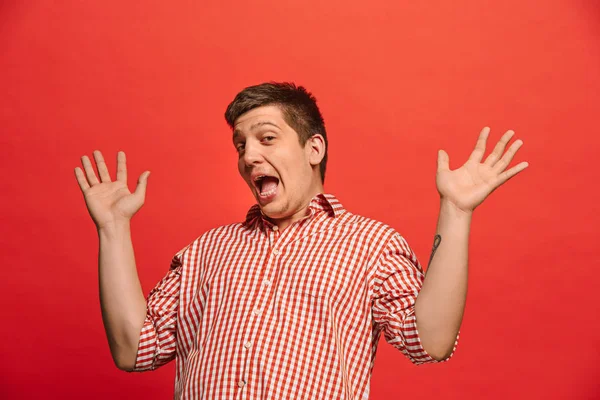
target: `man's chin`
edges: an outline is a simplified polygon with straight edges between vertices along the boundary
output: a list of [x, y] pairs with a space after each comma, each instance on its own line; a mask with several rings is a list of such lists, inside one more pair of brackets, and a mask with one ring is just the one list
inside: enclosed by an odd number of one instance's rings
[[269, 203], [265, 205], [260, 205], [262, 213], [267, 217], [271, 219], [280, 219], [285, 217], [280, 207], [276, 207], [278, 206], [272, 202]]

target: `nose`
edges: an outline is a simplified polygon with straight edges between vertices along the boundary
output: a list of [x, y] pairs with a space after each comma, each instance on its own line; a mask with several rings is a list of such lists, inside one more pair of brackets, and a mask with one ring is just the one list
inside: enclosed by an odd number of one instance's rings
[[260, 153], [260, 149], [257, 145], [250, 143], [246, 143], [244, 150], [243, 159], [244, 163], [246, 167], [251, 167], [263, 161], [262, 153]]

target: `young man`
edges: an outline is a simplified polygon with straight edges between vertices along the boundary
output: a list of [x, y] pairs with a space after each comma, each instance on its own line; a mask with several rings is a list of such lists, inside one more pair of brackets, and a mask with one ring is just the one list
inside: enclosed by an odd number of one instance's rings
[[439, 151], [436, 181], [440, 199], [440, 214], [427, 276], [405, 239], [388, 225], [349, 212], [334, 196], [323, 191], [327, 157], [327, 138], [323, 120], [313, 96], [301, 87], [285, 83], [269, 83], [246, 88], [237, 95], [224, 114], [233, 131], [233, 143], [238, 153], [238, 170], [258, 202], [248, 211], [245, 221], [209, 230], [176, 254], [166, 275], [144, 300], [136, 269], [128, 222], [143, 205], [149, 171], [142, 173], [134, 194], [128, 191], [125, 153], [118, 152], [117, 180], [112, 182], [100, 152], [94, 151], [100, 182], [86, 156], [82, 157], [85, 173], [78, 167], [74, 171], [99, 234], [99, 274], [102, 311], [111, 352], [118, 368], [129, 371], [152, 370], [176, 358], [175, 398], [287, 399], [292, 398], [341, 399], [368, 398], [370, 377], [380, 335], [416, 364], [448, 361], [456, 347], [466, 299], [468, 240], [472, 211], [495, 189], [529, 165], [524, 162], [504, 172], [522, 142], [517, 140], [504, 155], [505, 146], [514, 133], [509, 130], [482, 164], [489, 129], [484, 127], [470, 159], [460, 168], [451, 172], [447, 153]]

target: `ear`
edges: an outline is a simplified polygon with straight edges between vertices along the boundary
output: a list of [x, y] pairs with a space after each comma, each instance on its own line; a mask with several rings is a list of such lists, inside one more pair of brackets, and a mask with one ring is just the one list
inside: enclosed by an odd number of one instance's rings
[[325, 140], [321, 134], [315, 134], [306, 141], [305, 148], [307, 152], [309, 161], [312, 166], [319, 165], [324, 157], [326, 148]]

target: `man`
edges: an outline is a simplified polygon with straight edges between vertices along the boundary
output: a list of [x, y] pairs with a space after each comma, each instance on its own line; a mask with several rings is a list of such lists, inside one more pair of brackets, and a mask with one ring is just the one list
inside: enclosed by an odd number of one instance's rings
[[257, 200], [243, 221], [208, 231], [174, 255], [168, 274], [144, 299], [137, 275], [129, 227], [130, 218], [143, 206], [149, 170], [141, 174], [134, 194], [128, 191], [125, 153], [118, 152], [117, 180], [112, 182], [100, 152], [94, 151], [100, 182], [96, 177], [88, 157], [81, 157], [85, 172], [76, 167], [76, 176], [99, 234], [99, 275], [102, 312], [111, 352], [118, 368], [129, 371], [152, 370], [176, 358], [175, 398], [305, 399], [368, 399], [369, 383], [380, 333], [415, 364], [448, 361], [456, 347], [466, 299], [468, 241], [472, 212], [492, 191], [529, 165], [524, 162], [504, 172], [523, 141], [517, 141], [503, 154], [513, 132], [509, 130], [482, 164], [489, 128], [484, 128], [468, 161], [460, 168], [451, 172], [447, 153], [439, 151], [436, 183], [440, 198], [440, 213], [427, 276], [405, 239], [388, 225], [348, 212], [336, 197], [323, 191], [327, 157], [327, 139], [324, 123], [314, 97], [303, 88], [287, 83], [268, 83], [243, 89], [228, 107], [224, 117], [233, 130], [233, 143], [238, 153], [238, 170]]

